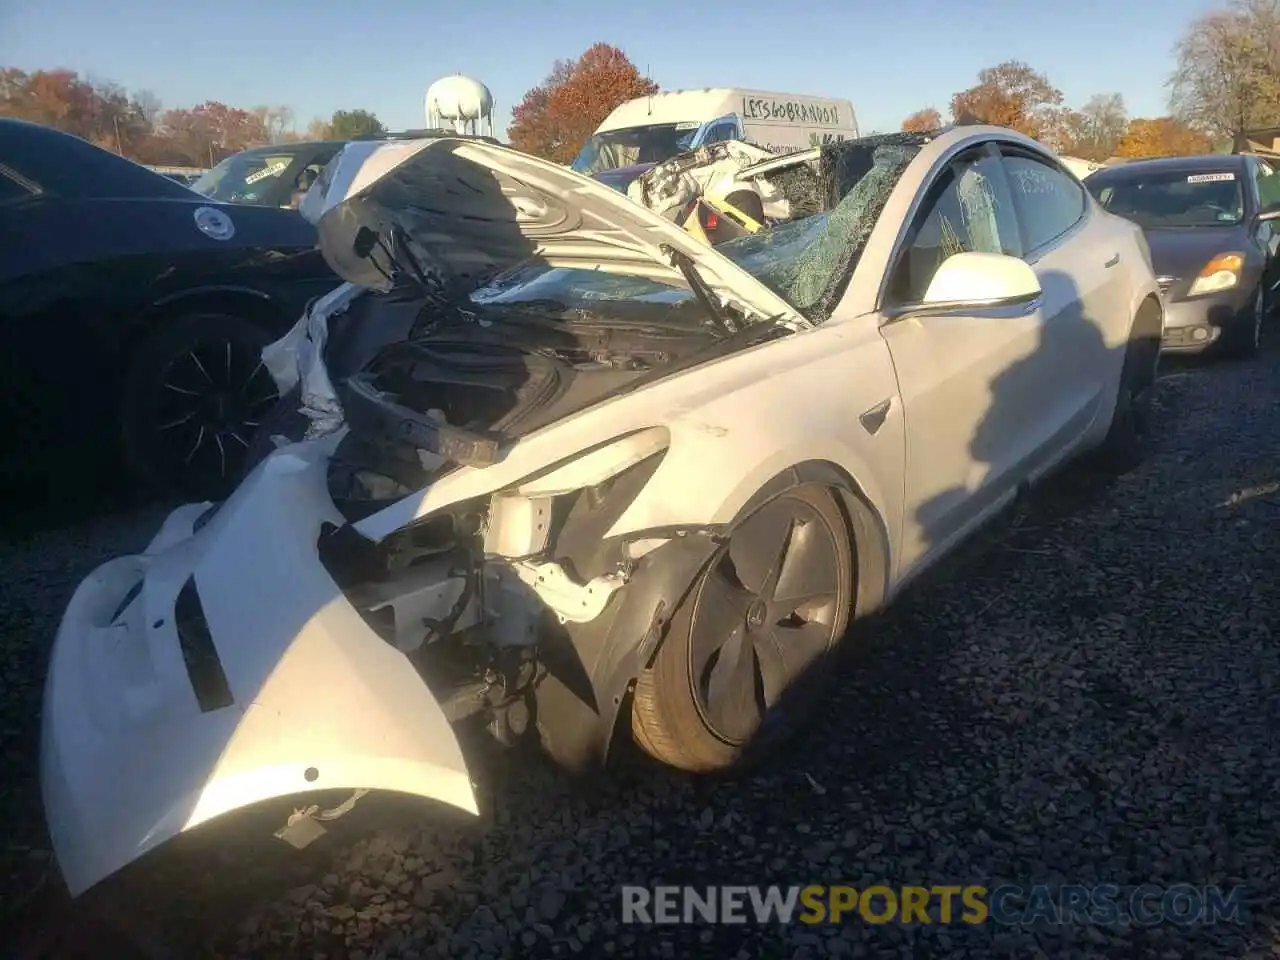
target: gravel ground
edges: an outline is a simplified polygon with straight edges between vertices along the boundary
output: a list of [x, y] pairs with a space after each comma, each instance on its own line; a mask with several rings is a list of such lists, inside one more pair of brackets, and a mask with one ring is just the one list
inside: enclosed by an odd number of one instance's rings
[[[1020, 509], [850, 643], [842, 690], [823, 706], [809, 736], [775, 767], [744, 783], [697, 782], [633, 760], [599, 784], [571, 784], [531, 758], [485, 754], [477, 770], [484, 810], [480, 820], [373, 796], [311, 849], [296, 855], [262, 833], [220, 837], [179, 870], [155, 866], [146, 900], [171, 938], [187, 937], [186, 955], [308, 957], [675, 956], [1280, 957], [1280, 649], [1275, 545], [1280, 513], [1280, 349], [1246, 365], [1190, 363], [1163, 378], [1158, 452], [1141, 470], [1104, 489], [1069, 476]], [[1032, 883], [1246, 885], [1253, 894], [1245, 922], [1187, 927], [934, 925], [643, 927], [620, 924], [620, 884], [854, 884]], [[141, 509], [0, 546], [0, 653], [5, 669], [0, 810], [8, 829], [4, 899], [14, 904], [46, 865], [32, 741], [44, 651], [66, 596], [93, 562], [146, 542], [159, 516]]]

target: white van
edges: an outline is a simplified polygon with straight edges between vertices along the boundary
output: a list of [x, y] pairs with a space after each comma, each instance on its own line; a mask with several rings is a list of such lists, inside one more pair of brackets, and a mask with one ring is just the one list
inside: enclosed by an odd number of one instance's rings
[[582, 148], [570, 167], [579, 172], [592, 175], [621, 189], [640, 172], [630, 169], [639, 165], [645, 167], [708, 143], [724, 140], [742, 140], [776, 153], [789, 153], [859, 136], [851, 101], [733, 88], [709, 88], [657, 94], [625, 102], [612, 111]]

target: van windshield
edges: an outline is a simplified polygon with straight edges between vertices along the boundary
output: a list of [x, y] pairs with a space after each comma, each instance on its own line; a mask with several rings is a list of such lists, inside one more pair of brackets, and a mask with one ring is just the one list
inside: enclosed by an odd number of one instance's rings
[[588, 175], [636, 164], [661, 162], [689, 150], [701, 125], [698, 121], [647, 125], [598, 133], [589, 138], [571, 165], [572, 170]]

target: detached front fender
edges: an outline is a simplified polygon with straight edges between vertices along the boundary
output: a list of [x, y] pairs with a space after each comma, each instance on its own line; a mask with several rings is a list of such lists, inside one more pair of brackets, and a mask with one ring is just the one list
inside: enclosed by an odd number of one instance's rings
[[71, 893], [76, 896], [163, 842], [214, 817], [268, 799], [318, 790], [385, 789], [431, 798], [476, 813], [474, 792], [458, 742], [437, 701], [405, 656], [374, 633], [343, 595], [320, 561], [315, 545], [325, 523], [342, 523], [326, 493], [323, 444], [299, 444], [272, 454], [200, 530], [194, 531], [195, 508], [175, 512], [147, 553], [105, 563], [81, 584], [70, 603], [56, 637], [46, 687], [42, 722], [41, 781], [54, 850]]

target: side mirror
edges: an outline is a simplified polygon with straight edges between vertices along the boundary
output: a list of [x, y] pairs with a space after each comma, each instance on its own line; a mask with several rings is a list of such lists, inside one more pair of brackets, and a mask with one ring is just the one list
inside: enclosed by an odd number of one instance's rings
[[1034, 270], [1020, 258], [1000, 254], [973, 252], [962, 252], [947, 258], [936, 271], [921, 304], [929, 313], [934, 309], [986, 308], [1016, 305], [1029, 302], [1041, 295], [1042, 289]]
[[1255, 217], [1257, 222], [1267, 222], [1280, 219], [1280, 202], [1265, 205]]

